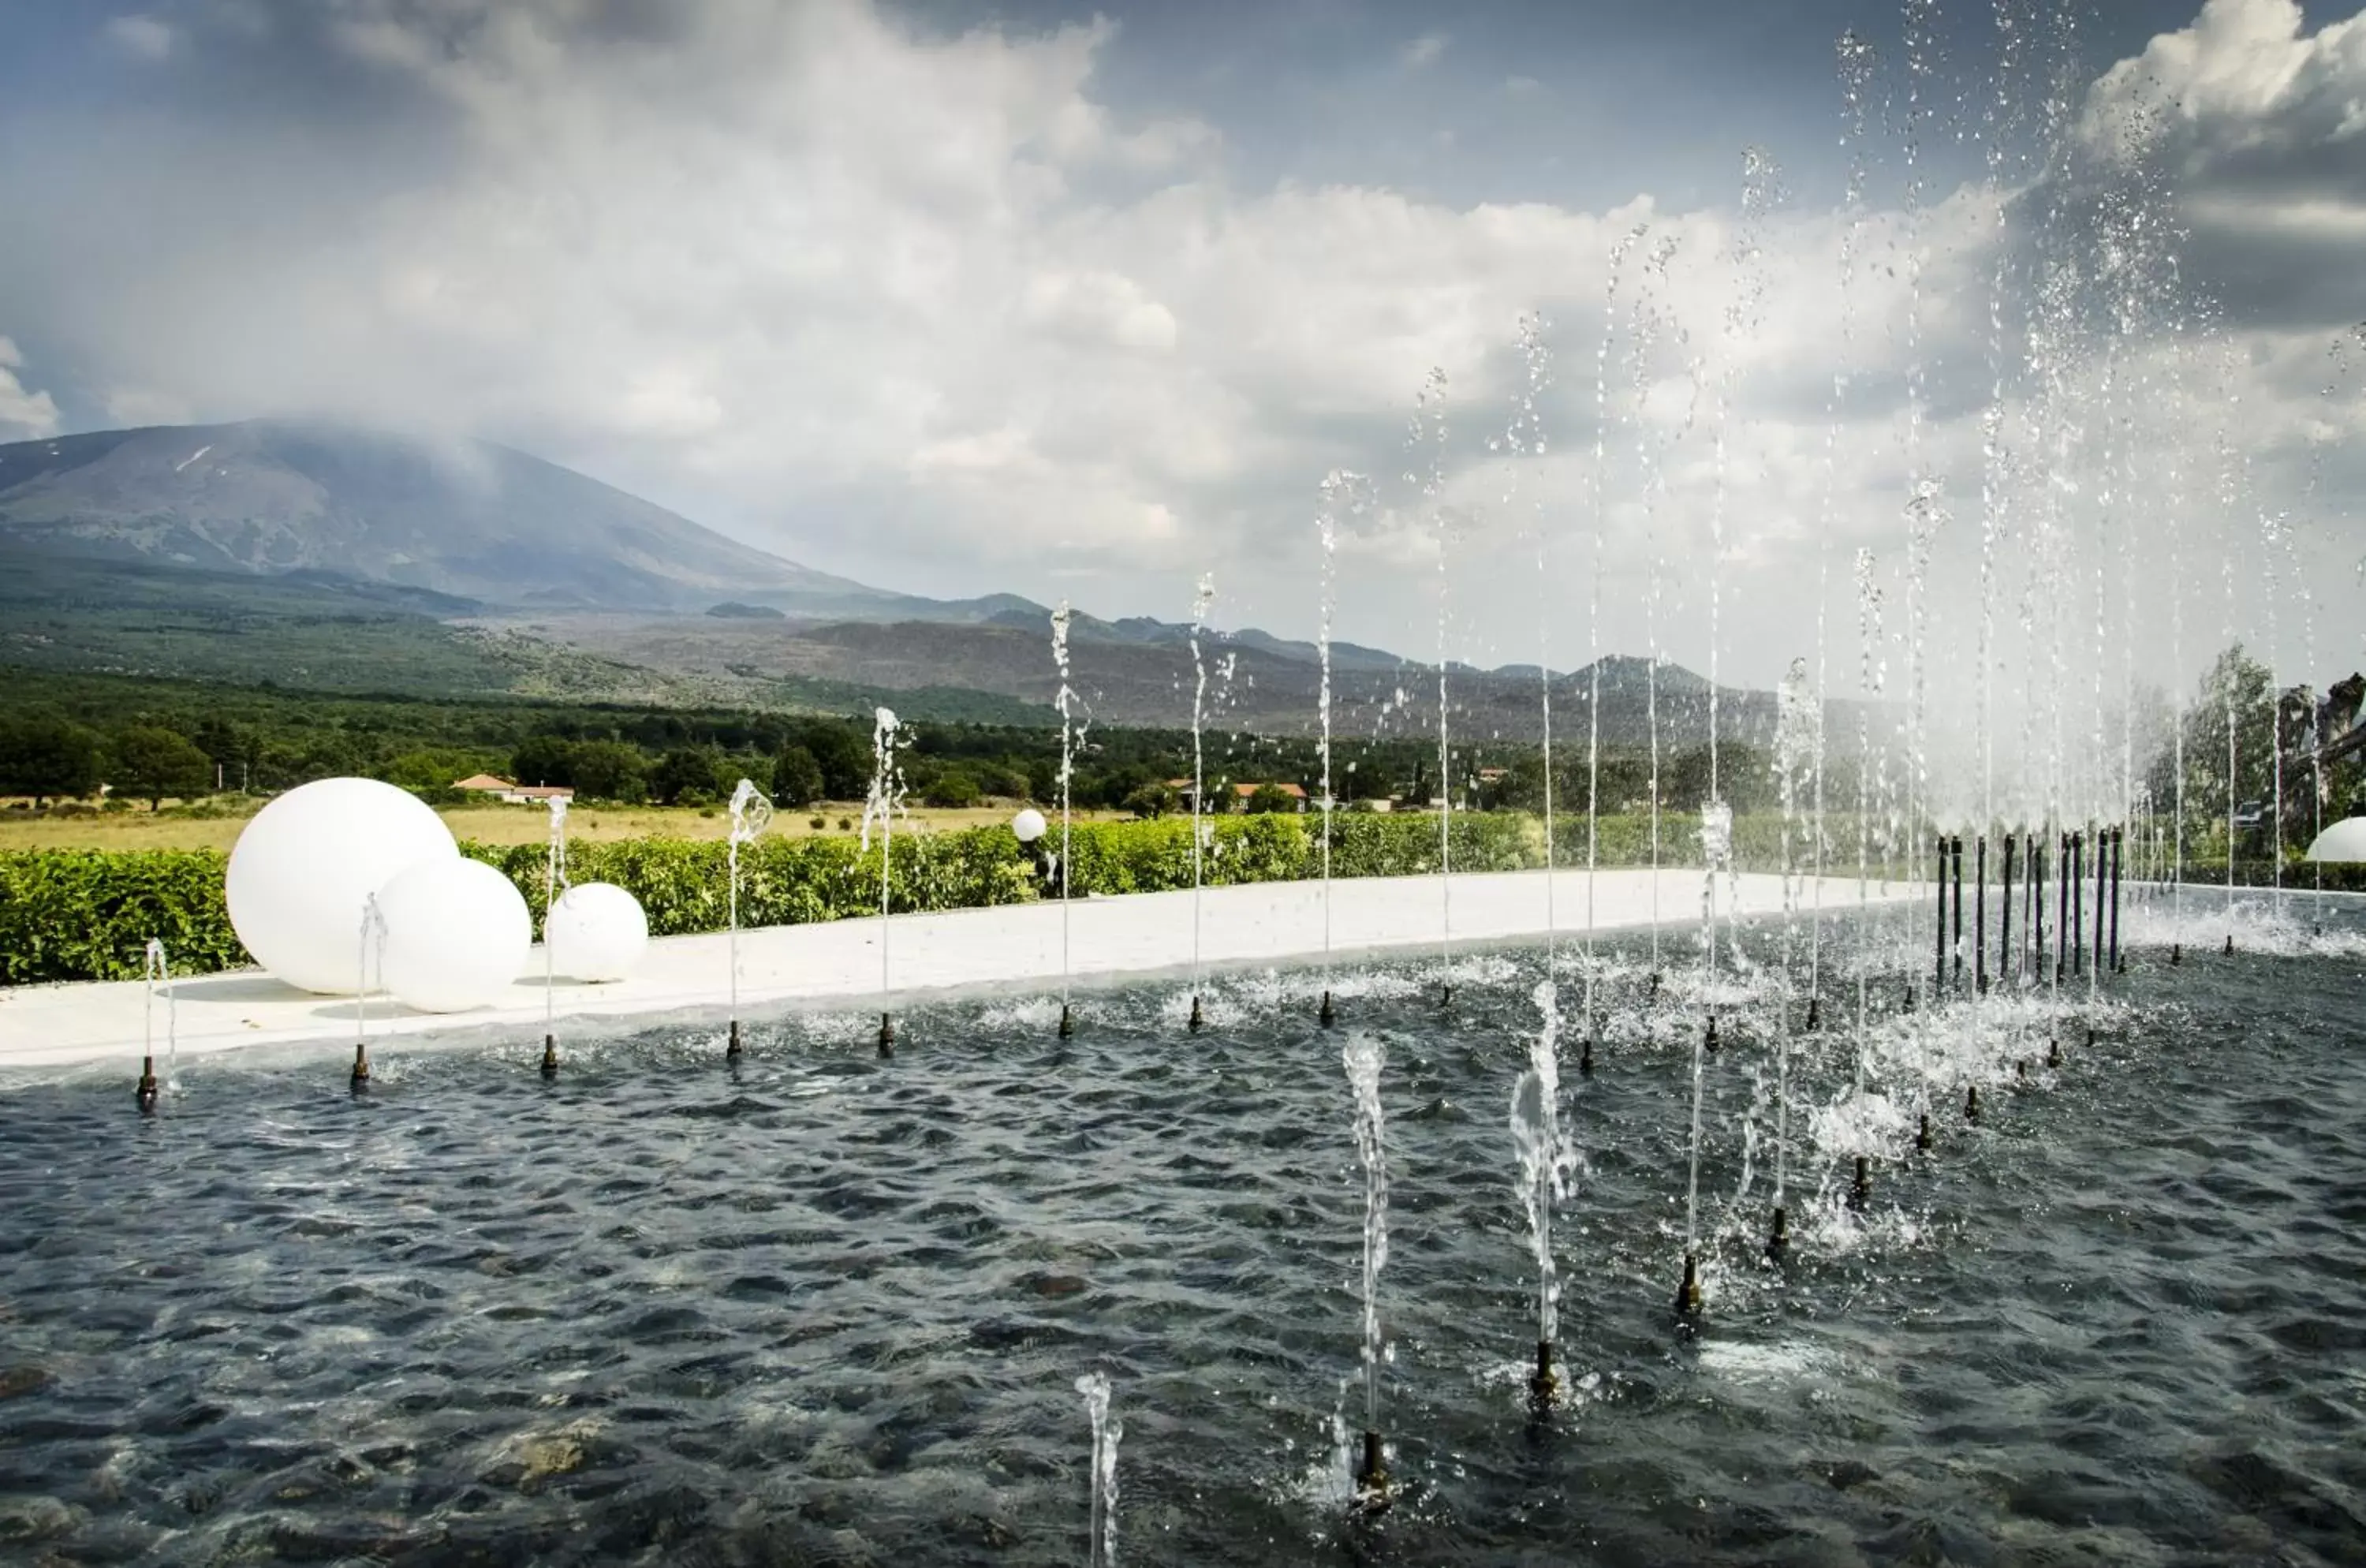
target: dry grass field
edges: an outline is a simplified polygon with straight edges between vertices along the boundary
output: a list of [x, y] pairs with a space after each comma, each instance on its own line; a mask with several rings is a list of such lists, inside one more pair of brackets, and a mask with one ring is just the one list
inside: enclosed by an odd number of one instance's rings
[[[224, 812], [180, 810], [168, 804], [161, 814], [137, 809], [59, 815], [0, 808], [0, 850], [67, 849], [147, 850], [231, 847], [258, 800], [248, 809]], [[580, 840], [606, 840], [659, 836], [720, 840], [728, 830], [728, 814], [722, 807], [673, 808], [584, 807], [569, 810], [569, 836]], [[542, 842], [546, 833], [546, 814], [538, 806], [457, 806], [439, 812], [457, 838], [501, 845]], [[839, 803], [802, 811], [781, 810], [771, 830], [789, 837], [854, 832], [860, 826], [861, 804]], [[1015, 805], [946, 811], [913, 805], [896, 829], [943, 830], [1008, 822]], [[1117, 819], [1120, 812], [1078, 812], [1077, 821]]]

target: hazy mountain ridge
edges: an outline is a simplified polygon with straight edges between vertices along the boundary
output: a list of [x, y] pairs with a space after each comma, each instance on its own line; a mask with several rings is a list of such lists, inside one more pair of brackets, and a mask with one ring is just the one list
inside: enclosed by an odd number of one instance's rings
[[[1059, 686], [1049, 649], [1051, 609], [1013, 593], [943, 602], [877, 589], [770, 555], [571, 470], [489, 442], [439, 445], [319, 423], [260, 420], [230, 424], [108, 431], [0, 446], [0, 553], [21, 580], [0, 602], [0, 656], [56, 668], [175, 671], [235, 680], [283, 664], [299, 681], [329, 669], [341, 687], [368, 672], [357, 638], [394, 659], [385, 676], [448, 689], [583, 693], [775, 705], [829, 692], [974, 692], [996, 713], [1048, 715]], [[1106, 620], [1077, 611], [1070, 622], [1075, 687], [1094, 722], [1164, 728], [1189, 724], [1196, 683], [1189, 626], [1138, 616]], [[1259, 629], [1200, 633], [1210, 728], [1307, 735], [1319, 728], [1320, 649]], [[1334, 729], [1343, 735], [1435, 733], [1436, 668], [1344, 640], [1332, 643]], [[1487, 671], [1448, 665], [1449, 723], [1462, 737], [1530, 741], [1541, 734], [1544, 678], [1534, 664]], [[1601, 660], [1601, 739], [1617, 746], [1647, 739], [1653, 683], [1645, 660]], [[1662, 664], [1655, 687], [1663, 743], [1695, 745], [1707, 737], [1707, 683], [1690, 671]], [[1772, 728], [1772, 695], [1726, 689], [1719, 701], [1720, 733], [1758, 741]], [[1555, 708], [1583, 717], [1596, 679], [1583, 670], [1550, 678]]]

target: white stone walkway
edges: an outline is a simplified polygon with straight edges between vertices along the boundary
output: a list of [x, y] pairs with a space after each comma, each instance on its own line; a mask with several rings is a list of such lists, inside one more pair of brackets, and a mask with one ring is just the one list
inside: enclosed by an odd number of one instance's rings
[[[886, 923], [890, 1007], [923, 992], [1055, 989], [1061, 971], [1062, 908], [1050, 903], [896, 917]], [[740, 1014], [751, 1019], [794, 1007], [877, 1006], [882, 982], [879, 919], [769, 928], [740, 933]], [[136, 1073], [143, 1037], [144, 987], [134, 981], [0, 989], [0, 1071], [115, 1059]], [[183, 980], [175, 986], [179, 1049], [186, 1056], [253, 1045], [350, 1042], [355, 1034], [355, 1000], [308, 995], [251, 970]], [[597, 986], [558, 981], [556, 1009], [564, 1038], [569, 1021], [644, 1020], [669, 1014], [723, 1018], [727, 998], [727, 936], [706, 934], [657, 939], [634, 979]], [[1070, 958], [1078, 984], [1189, 971], [1194, 895], [1183, 892], [1076, 900], [1070, 910]], [[1307, 960], [1324, 952], [1323, 886], [1303, 881], [1206, 889], [1200, 918], [1203, 962], [1213, 970]], [[1332, 886], [1331, 948], [1341, 956], [1435, 947], [1440, 937], [1443, 897], [1436, 877], [1337, 880]], [[1548, 874], [1527, 872], [1456, 875], [1451, 886], [1452, 931], [1458, 944], [1542, 937], [1548, 927]], [[1655, 914], [1671, 930], [1697, 929], [1703, 878], [1697, 869], [1658, 873], [1641, 871], [1602, 871], [1593, 889], [1597, 930], [1649, 928]], [[380, 998], [370, 1002], [370, 1036], [478, 1032], [492, 1027], [538, 1037], [546, 1005], [537, 947], [527, 975], [489, 1007], [456, 1015], [414, 1014]], [[1587, 875], [1565, 870], [1551, 878], [1552, 924], [1563, 934], [1581, 932], [1586, 920]], [[1745, 917], [1780, 911], [1781, 878], [1751, 874], [1739, 878], [1739, 912]], [[1855, 908], [1855, 883], [1826, 878], [1821, 901], [1828, 914]], [[164, 1021], [161, 1000], [154, 1018], [160, 1053]]]

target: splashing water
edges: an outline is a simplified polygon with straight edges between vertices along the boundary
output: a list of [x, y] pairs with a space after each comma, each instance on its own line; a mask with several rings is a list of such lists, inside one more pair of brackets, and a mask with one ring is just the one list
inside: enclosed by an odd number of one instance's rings
[[1085, 1398], [1092, 1433], [1092, 1461], [1088, 1568], [1116, 1568], [1117, 1453], [1123, 1428], [1121, 1420], [1110, 1415], [1111, 1387], [1106, 1375], [1097, 1371], [1076, 1378], [1074, 1389]]
[[145, 987], [143, 1015], [146, 1058], [153, 1060], [153, 1021], [154, 1004], [160, 988], [164, 998], [166, 1016], [167, 1064], [163, 1086], [167, 1093], [179, 1093], [180, 1086], [177, 1072], [177, 1021], [176, 1005], [166, 949], [161, 939], [150, 938], [144, 944], [142, 958], [142, 977]]
[[872, 826], [875, 821], [881, 829], [880, 911], [881, 985], [883, 998], [890, 989], [889, 922], [894, 818], [904, 810], [905, 788], [898, 760], [900, 722], [893, 710], [883, 705], [874, 709], [874, 773], [866, 798], [861, 825], [860, 846], [868, 852]]
[[729, 829], [727, 852], [729, 938], [728, 945], [730, 1015], [737, 1019], [740, 968], [738, 944], [739, 859], [742, 847], [754, 841], [767, 829], [773, 814], [772, 803], [748, 778], [739, 779], [728, 804]]
[[[569, 886], [566, 819], [569, 805], [567, 797], [555, 795], [548, 798], [547, 848], [543, 940], [545, 958], [546, 1036], [555, 1035], [555, 952], [550, 938], [550, 919], [558, 898]], [[733, 918], [736, 936], [736, 887]]]
[[1201, 644], [1201, 634], [1216, 592], [1212, 574], [1202, 574], [1194, 593], [1189, 639], [1195, 680], [1192, 716], [1193, 773], [1191, 840], [1194, 887], [1192, 924], [1192, 983], [1195, 998], [1201, 985], [1201, 909], [1204, 878], [1203, 859], [1211, 828], [1203, 824], [1205, 786], [1203, 731], [1207, 686], [1207, 671]]
[[1557, 1337], [1557, 1305], [1560, 1291], [1552, 1246], [1552, 1216], [1554, 1202], [1565, 1199], [1568, 1176], [1575, 1165], [1575, 1152], [1561, 1134], [1559, 1113], [1558, 1041], [1560, 1024], [1555, 983], [1547, 978], [1531, 993], [1540, 1016], [1540, 1025], [1529, 1046], [1529, 1066], [1516, 1080], [1511, 1099], [1511, 1125], [1520, 1176], [1518, 1194], [1528, 1216], [1532, 1256], [1538, 1269], [1538, 1330], [1539, 1344], [1550, 1344]]
[[1377, 1294], [1379, 1278], [1388, 1258], [1387, 1197], [1388, 1188], [1383, 1139], [1383, 1112], [1380, 1080], [1385, 1063], [1385, 1049], [1377, 1039], [1358, 1032], [1344, 1042], [1341, 1059], [1355, 1099], [1355, 1141], [1365, 1175], [1366, 1202], [1363, 1229], [1361, 1363], [1364, 1381], [1366, 1432], [1380, 1431], [1380, 1372], [1384, 1353]]
[[1062, 1004], [1065, 1012], [1071, 1001], [1070, 912], [1070, 859], [1072, 847], [1071, 806], [1075, 753], [1082, 738], [1072, 722], [1072, 708], [1076, 700], [1071, 682], [1070, 646], [1071, 609], [1064, 597], [1051, 617], [1052, 651], [1059, 681], [1056, 704], [1061, 719], [1061, 760], [1056, 779], [1060, 792], [1061, 843], [1057, 866], [1062, 925]]

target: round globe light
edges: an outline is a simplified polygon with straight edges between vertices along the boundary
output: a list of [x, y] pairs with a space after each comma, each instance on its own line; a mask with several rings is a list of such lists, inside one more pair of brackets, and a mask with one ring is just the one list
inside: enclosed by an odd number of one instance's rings
[[395, 875], [377, 894], [386, 928], [383, 971], [384, 987], [400, 1002], [422, 1012], [442, 1013], [466, 1010], [490, 1002], [521, 976], [532, 944], [532, 919], [524, 898], [509, 880], [490, 865], [456, 856], [423, 861]]
[[338, 778], [307, 784], [267, 803], [242, 829], [229, 863], [225, 889], [231, 921], [245, 948], [267, 972], [289, 985], [316, 993], [349, 995], [355, 991], [361, 953], [360, 930], [367, 899], [399, 873], [422, 861], [457, 859], [456, 843], [441, 818], [413, 795], [378, 780]]
[[616, 885], [594, 882], [569, 886], [557, 899], [544, 926], [554, 972], [581, 981], [597, 983], [628, 979], [646, 952], [648, 935], [646, 913], [632, 894]]
[[1022, 845], [1031, 845], [1042, 838], [1047, 829], [1046, 819], [1042, 812], [1032, 807], [1027, 807], [1018, 811], [1011, 822], [1012, 831]]

